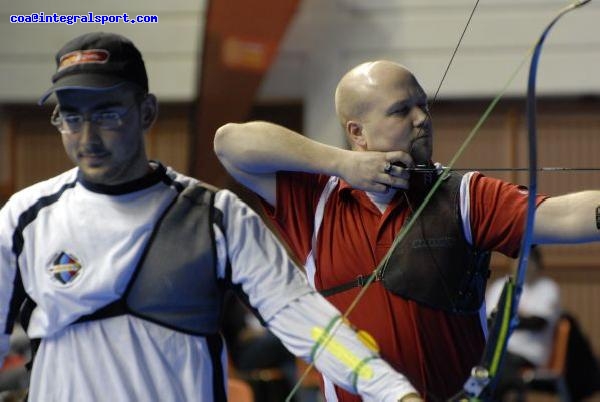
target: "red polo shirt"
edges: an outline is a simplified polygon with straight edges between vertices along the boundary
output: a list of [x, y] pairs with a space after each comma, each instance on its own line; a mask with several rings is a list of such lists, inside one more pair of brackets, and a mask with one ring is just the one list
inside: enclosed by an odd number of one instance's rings
[[[425, 398], [447, 398], [460, 391], [471, 369], [480, 360], [485, 342], [479, 314], [457, 315], [430, 308], [392, 294], [383, 287], [380, 282], [374, 282], [348, 318], [356, 327], [368, 331], [377, 341], [382, 355], [395, 369], [404, 374]], [[317, 241], [316, 266], [314, 282], [317, 289], [325, 289], [351, 281], [359, 275], [370, 275], [386, 253], [407, 217], [406, 201], [399, 191], [383, 214], [362, 191], [353, 189], [341, 180], [325, 205], [324, 215]], [[471, 178], [467, 191], [461, 191], [461, 198], [468, 202], [470, 223], [474, 244], [477, 248], [498, 251], [513, 257], [517, 256], [526, 213], [527, 192], [521, 187], [476, 173]], [[268, 215], [299, 260], [305, 262], [311, 249], [316, 207], [322, 190], [330, 177], [303, 173], [281, 172], [277, 174], [277, 209], [264, 204]], [[357, 296], [361, 288], [355, 288], [331, 296], [327, 299], [343, 312]], [[361, 401], [359, 397], [336, 388], [338, 401]], [[540, 196], [538, 204], [545, 198]]]

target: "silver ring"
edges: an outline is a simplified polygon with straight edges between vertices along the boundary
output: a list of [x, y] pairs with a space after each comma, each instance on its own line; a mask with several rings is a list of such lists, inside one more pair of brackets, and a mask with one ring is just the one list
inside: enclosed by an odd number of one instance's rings
[[392, 164], [389, 162], [387, 162], [384, 168], [384, 173], [389, 174], [391, 172], [392, 168]]

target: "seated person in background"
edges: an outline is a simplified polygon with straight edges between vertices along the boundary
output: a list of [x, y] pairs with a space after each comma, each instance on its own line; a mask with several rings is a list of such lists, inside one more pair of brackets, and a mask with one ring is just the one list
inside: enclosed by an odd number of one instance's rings
[[25, 396], [29, 382], [29, 373], [25, 366], [30, 357], [30, 341], [19, 322], [15, 324], [13, 335], [10, 338], [10, 347], [3, 364], [0, 364], [0, 401], [5, 402], [25, 400]]
[[[523, 368], [531, 368], [543, 366], [547, 364], [551, 356], [555, 327], [561, 312], [560, 301], [560, 290], [557, 284], [543, 273], [543, 261], [539, 248], [534, 246], [531, 250], [526, 276], [518, 308], [519, 323], [509, 340], [501, 374], [496, 391], [497, 399], [502, 400], [512, 389], [519, 394], [525, 388], [521, 376]], [[489, 286], [486, 294], [487, 312], [488, 318], [493, 314], [505, 282], [504, 278], [497, 280]]]
[[295, 358], [283, 345], [280, 340], [265, 328], [251, 311], [230, 291], [226, 297], [222, 329], [233, 366], [234, 371], [242, 378], [250, 383], [256, 400], [264, 402], [278, 402], [283, 400], [287, 397], [296, 381]]

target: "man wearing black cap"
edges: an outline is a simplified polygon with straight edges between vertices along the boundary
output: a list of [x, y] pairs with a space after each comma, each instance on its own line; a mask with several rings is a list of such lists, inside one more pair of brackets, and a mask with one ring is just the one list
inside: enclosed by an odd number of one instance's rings
[[[14, 322], [20, 311], [22, 323], [35, 344], [29, 398], [33, 401], [111, 400], [126, 401], [224, 401], [226, 353], [218, 331], [224, 289], [230, 287], [237, 291], [292, 352], [311, 361], [341, 386], [373, 401], [420, 400], [407, 379], [396, 373], [370, 349], [340, 319], [339, 312], [311, 290], [282, 247], [257, 216], [230, 191], [220, 191], [146, 158], [143, 134], [152, 126], [157, 114], [157, 98], [149, 92], [143, 58], [130, 40], [114, 34], [90, 33], [71, 40], [56, 55], [57, 68], [52, 87], [39, 99], [41, 104], [53, 93], [59, 102], [50, 119], [60, 133], [66, 152], [77, 167], [16, 193], [0, 211], [0, 360], [4, 357]], [[339, 327], [329, 345], [322, 342], [322, 335], [331, 327]]]

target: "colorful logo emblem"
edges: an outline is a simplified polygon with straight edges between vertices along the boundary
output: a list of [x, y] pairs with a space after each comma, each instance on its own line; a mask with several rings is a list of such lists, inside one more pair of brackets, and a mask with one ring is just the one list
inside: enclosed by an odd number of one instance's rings
[[82, 267], [80, 263], [77, 258], [64, 252], [62, 252], [57, 255], [57, 257], [53, 260], [52, 265], [49, 269], [50, 273], [54, 279], [64, 285], [70, 283], [78, 276], [80, 272]]
[[90, 49], [86, 50], [79, 50], [68, 53], [62, 56], [59, 63], [58, 72], [64, 69], [75, 65], [92, 63], [99, 64], [103, 64], [107, 63], [110, 57], [110, 53], [106, 50], [102, 49]]

